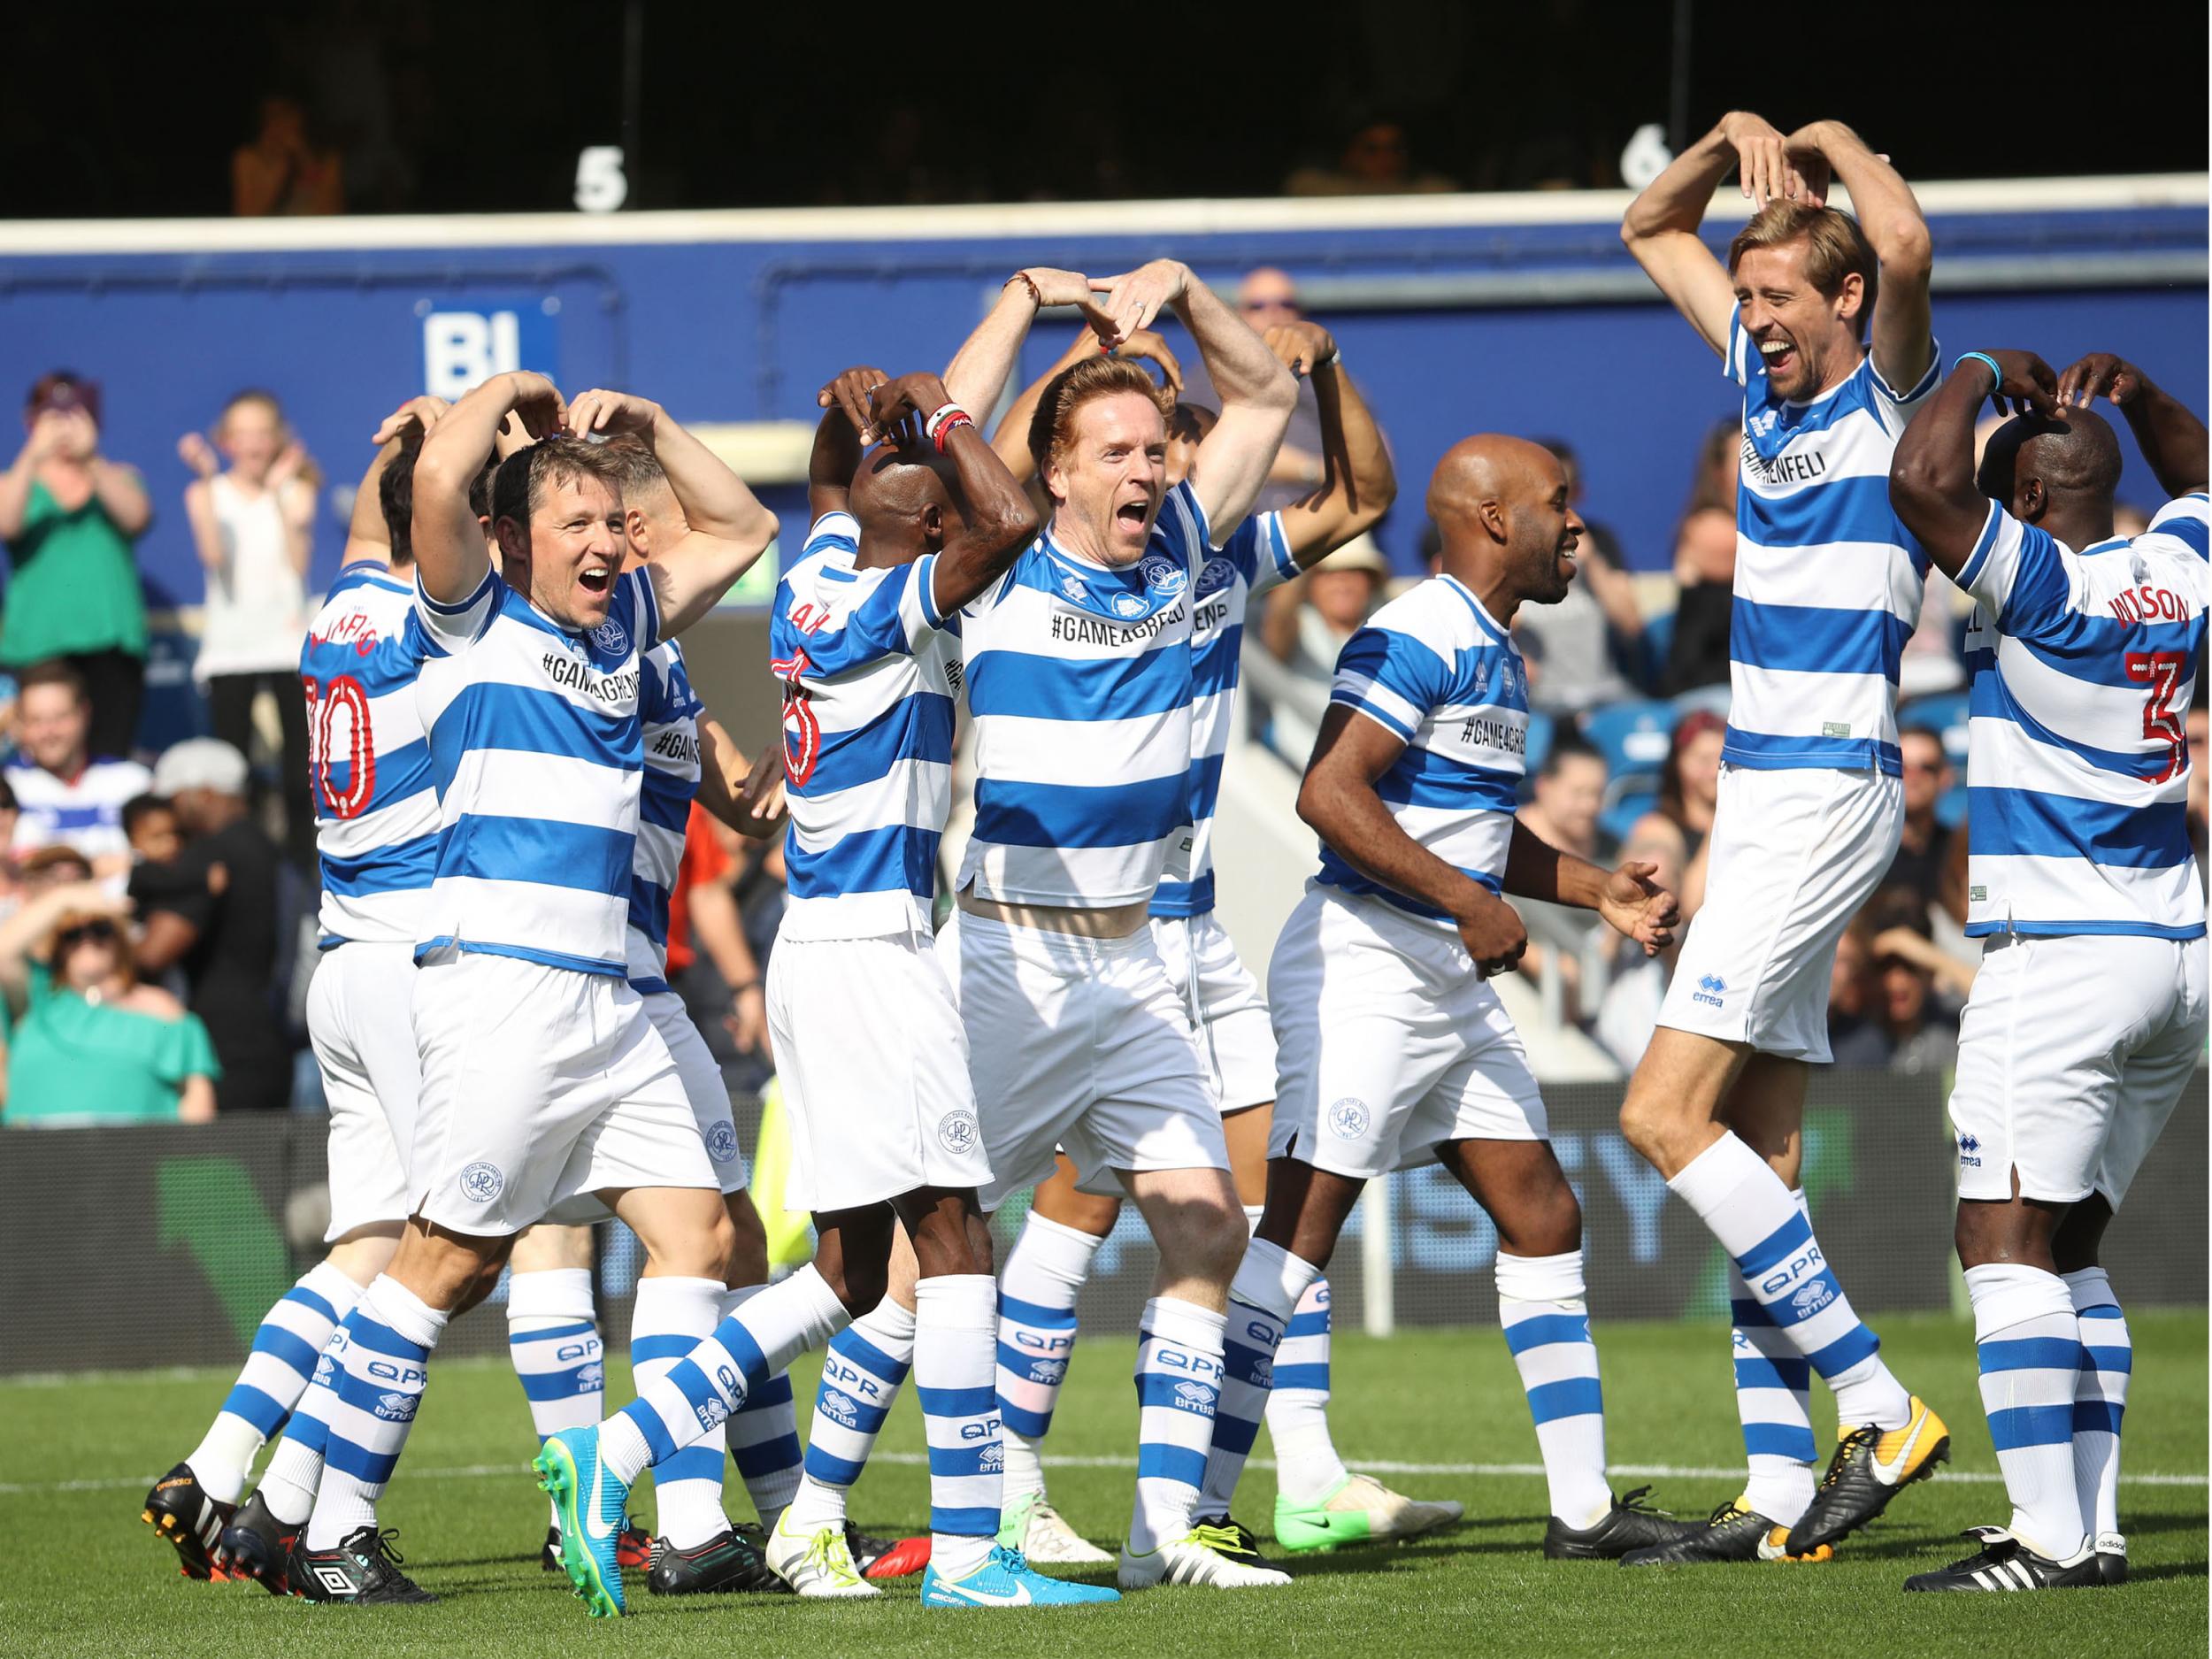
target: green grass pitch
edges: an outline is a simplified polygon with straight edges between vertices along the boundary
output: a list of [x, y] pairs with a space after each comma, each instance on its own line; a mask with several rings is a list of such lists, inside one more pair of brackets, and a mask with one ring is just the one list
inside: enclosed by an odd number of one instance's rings
[[[1910, 1489], [1831, 1567], [1744, 1566], [1630, 1572], [1609, 1564], [1547, 1563], [1536, 1554], [1546, 1508], [1541, 1478], [1494, 1468], [1534, 1463], [1534, 1440], [1505, 1346], [1494, 1329], [1409, 1332], [1388, 1342], [1339, 1334], [1333, 1425], [1353, 1466], [1379, 1467], [1404, 1491], [1465, 1501], [1465, 1523], [1432, 1539], [1293, 1560], [1294, 1587], [1269, 1594], [1165, 1588], [1082, 1613], [922, 1613], [909, 1579], [875, 1603], [832, 1605], [752, 1595], [660, 1601], [631, 1578], [631, 1617], [618, 1626], [588, 1620], [562, 1578], [536, 1565], [546, 1509], [524, 1467], [534, 1446], [518, 1384], [501, 1362], [457, 1362], [437, 1367], [385, 1515], [418, 1580], [444, 1598], [439, 1606], [359, 1613], [273, 1600], [250, 1586], [185, 1583], [169, 1550], [136, 1517], [147, 1480], [188, 1451], [230, 1379], [210, 1371], [0, 1384], [0, 1650], [12, 1655], [1201, 1655], [1225, 1659], [1380, 1654], [1969, 1653], [1987, 1656], [2203, 1654], [2207, 1633], [2207, 1317], [2201, 1310], [2133, 1315], [2137, 1350], [2122, 1500], [2134, 1573], [2126, 1588], [2016, 1596], [1904, 1597], [1904, 1576], [1967, 1553], [1955, 1533], [2008, 1515], [1978, 1403], [1970, 1328], [1946, 1317], [1878, 1318], [1892, 1365], [1949, 1420], [1956, 1472]], [[1709, 1326], [1614, 1325], [1600, 1331], [1617, 1486], [1653, 1483], [1655, 1501], [1698, 1516], [1740, 1489], [1725, 1472], [1740, 1457], [1724, 1333]], [[1126, 1520], [1134, 1424], [1128, 1338], [1085, 1339], [1050, 1442], [1054, 1500], [1079, 1528], [1110, 1543]], [[927, 1512], [918, 1416], [902, 1399], [875, 1466], [856, 1492], [855, 1516], [875, 1532], [920, 1530]], [[1266, 1538], [1274, 1492], [1271, 1471], [1256, 1463], [1241, 1494], [1240, 1515]], [[627, 1367], [610, 1365], [610, 1399], [626, 1399]], [[793, 1379], [810, 1404], [812, 1369]], [[750, 1518], [733, 1479], [732, 1513]]]

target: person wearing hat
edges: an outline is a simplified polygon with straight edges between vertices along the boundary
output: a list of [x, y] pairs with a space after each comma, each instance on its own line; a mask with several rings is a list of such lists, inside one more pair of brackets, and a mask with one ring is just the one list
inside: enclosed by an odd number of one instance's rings
[[1302, 579], [1281, 584], [1269, 600], [1261, 634], [1267, 649], [1298, 680], [1311, 683], [1315, 693], [1310, 710], [1281, 702], [1273, 710], [1274, 746], [1286, 756], [1301, 757], [1310, 753], [1340, 649], [1364, 624], [1393, 572], [1372, 535], [1363, 532], [1313, 565]]
[[17, 669], [60, 657], [86, 682], [91, 710], [88, 748], [94, 756], [124, 757], [131, 750], [142, 694], [147, 626], [143, 595], [132, 545], [151, 522], [150, 501], [137, 470], [101, 454], [100, 386], [66, 370], [43, 375], [30, 389], [23, 415], [27, 438], [12, 465], [0, 473], [0, 530], [11, 566], [0, 622], [0, 667]]
[[169, 799], [188, 839], [184, 852], [156, 884], [134, 872], [132, 895], [141, 903], [145, 931], [138, 949], [138, 967], [150, 977], [180, 967], [188, 987], [188, 1006], [205, 1023], [223, 1070], [223, 1110], [285, 1110], [290, 1098], [291, 1050], [275, 991], [280, 951], [279, 849], [250, 814], [247, 759], [234, 747], [213, 738], [181, 741], [163, 753], [153, 772], [152, 792]]
[[87, 879], [55, 885], [32, 899], [0, 926], [0, 1017], [7, 1033], [5, 1122], [9, 1126], [61, 1127], [163, 1121], [207, 1122], [215, 1116], [214, 1079], [221, 1074], [205, 1025], [166, 991], [139, 980], [128, 926], [129, 905], [101, 883]]

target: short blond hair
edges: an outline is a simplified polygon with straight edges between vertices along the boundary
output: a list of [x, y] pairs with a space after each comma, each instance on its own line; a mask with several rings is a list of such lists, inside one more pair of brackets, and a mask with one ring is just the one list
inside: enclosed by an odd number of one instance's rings
[[1856, 273], [1863, 280], [1863, 297], [1856, 320], [1862, 333], [1872, 312], [1878, 288], [1878, 260], [1855, 219], [1839, 210], [1778, 198], [1767, 203], [1730, 242], [1727, 264], [1732, 278], [1743, 254], [1751, 249], [1770, 249], [1801, 241], [1807, 244], [1805, 276], [1822, 295], [1832, 298], [1840, 292], [1846, 277]]
[[1160, 412], [1164, 427], [1173, 416], [1173, 396], [1136, 362], [1102, 355], [1087, 357], [1057, 374], [1045, 387], [1029, 425], [1028, 447], [1040, 473], [1073, 442], [1075, 415], [1084, 404], [1099, 398], [1129, 392], [1146, 397]]

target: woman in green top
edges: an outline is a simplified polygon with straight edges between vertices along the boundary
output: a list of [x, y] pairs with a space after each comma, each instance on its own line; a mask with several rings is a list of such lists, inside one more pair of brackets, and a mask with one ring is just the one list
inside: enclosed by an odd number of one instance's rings
[[[125, 919], [128, 902], [90, 882], [57, 887], [34, 899], [0, 926], [0, 979], [13, 1020], [8, 1039], [4, 1122], [8, 1126], [69, 1127], [150, 1122], [207, 1122], [216, 1115], [213, 1079], [220, 1074], [205, 1026], [165, 990], [138, 983]], [[32, 959], [34, 941], [47, 947], [47, 962]]]
[[99, 388], [65, 371], [43, 376], [31, 390], [25, 414], [28, 437], [13, 465], [0, 474], [0, 539], [5, 539], [12, 568], [0, 615], [0, 667], [19, 669], [56, 657], [71, 662], [87, 680], [92, 710], [88, 748], [95, 757], [127, 758], [134, 741], [148, 643], [145, 605], [132, 545], [151, 522], [150, 501], [137, 472], [99, 454]]

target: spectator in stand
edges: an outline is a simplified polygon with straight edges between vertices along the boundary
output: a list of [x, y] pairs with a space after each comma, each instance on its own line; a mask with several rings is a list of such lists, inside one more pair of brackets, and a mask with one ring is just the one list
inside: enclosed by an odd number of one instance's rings
[[[1523, 606], [1512, 628], [1525, 650], [1542, 662], [1542, 672], [1531, 687], [1532, 705], [1542, 711], [1570, 718], [1638, 695], [1632, 681], [1644, 626], [1632, 580], [1623, 571], [1618, 541], [1606, 526], [1586, 518], [1575, 557], [1577, 578], [1556, 605]], [[1560, 462], [1568, 480], [1570, 505], [1580, 502], [1584, 480], [1575, 452], [1563, 439], [1538, 439]]]
[[147, 639], [146, 609], [132, 545], [152, 521], [150, 502], [137, 470], [100, 454], [100, 388], [66, 371], [56, 371], [35, 382], [26, 403], [27, 442], [0, 480], [0, 540], [5, 540], [12, 569], [0, 616], [0, 666], [14, 672], [59, 657], [74, 668], [90, 699], [89, 753], [120, 758], [132, 753], [142, 693]]
[[185, 848], [184, 834], [173, 803], [160, 796], [150, 793], [133, 797], [122, 809], [122, 826], [136, 865], [140, 867], [149, 864], [165, 865], [174, 863]]
[[1732, 418], [1716, 423], [1701, 443], [1690, 497], [1685, 508], [1685, 518], [1701, 511], [1717, 509], [1727, 514], [1732, 524], [1740, 473], [1740, 454], [1743, 434], [1739, 421]]
[[1734, 511], [1706, 506], [1689, 512], [1678, 529], [1673, 570], [1679, 591], [1674, 626], [1660, 688], [1662, 695], [1673, 696], [1705, 686], [1730, 683], [1730, 637], [1737, 535]]
[[19, 817], [19, 807], [12, 787], [0, 775], [0, 920], [12, 913], [22, 899], [22, 876], [13, 850], [14, 833]]
[[1900, 733], [1904, 819], [1901, 845], [1884, 881], [1884, 887], [1905, 888], [1919, 895], [1924, 908], [1936, 902], [1947, 862], [1951, 833], [1937, 818], [1937, 806], [1955, 780], [1939, 734], [1924, 726], [1908, 726]]
[[[1595, 1011], [1590, 1034], [1624, 1071], [1632, 1071], [1642, 1058], [1656, 1025], [1680, 948], [1678, 931], [1676, 943], [1654, 957], [1646, 957], [1640, 949], [1615, 950], [1612, 974]], [[1619, 852], [1619, 860], [1649, 863], [1655, 867], [1651, 880], [1670, 891], [1681, 892], [1688, 864], [1680, 833], [1671, 821], [1653, 813], [1640, 820]]]
[[316, 828], [309, 796], [308, 712], [297, 670], [307, 618], [305, 580], [311, 557], [316, 470], [285, 422], [279, 401], [266, 391], [247, 390], [232, 396], [216, 421], [212, 443], [196, 432], [180, 440], [179, 455], [197, 476], [185, 489], [185, 507], [207, 584], [194, 677], [208, 696], [213, 735], [247, 755], [253, 753], [255, 700], [265, 691], [275, 702], [281, 739], [278, 764], [288, 847], [296, 864], [311, 866]]
[[1715, 815], [1725, 725], [1720, 716], [1701, 709], [1684, 717], [1675, 727], [1661, 774], [1657, 803], [1631, 829], [1630, 841], [1640, 840], [1655, 822], [1668, 826], [1683, 847], [1684, 879], [1677, 893], [1686, 919], [1701, 905], [1706, 863], [1704, 853]]
[[[1939, 1074], [1955, 1065], [1957, 1056], [1957, 1009], [1974, 978], [1973, 965], [1955, 963], [1932, 945], [1924, 902], [1913, 890], [1885, 887], [1878, 890], [1863, 911], [1872, 933], [1870, 949], [1877, 993], [1872, 1015], [1890, 1043], [1890, 1068], [1912, 1074]], [[1939, 975], [1947, 980], [1947, 995], [1939, 996]]]
[[253, 140], [234, 150], [232, 165], [233, 211], [239, 217], [335, 215], [346, 211], [342, 164], [338, 153], [312, 142], [305, 111], [290, 96], [272, 96], [261, 101], [258, 131]]
[[96, 875], [116, 879], [118, 892], [132, 862], [121, 819], [123, 804], [147, 788], [151, 774], [135, 761], [98, 757], [89, 748], [92, 716], [82, 674], [71, 664], [58, 661], [36, 664], [20, 674], [19, 699], [22, 743], [20, 755], [4, 772], [19, 809], [12, 842], [19, 855], [57, 844], [73, 848], [88, 860]]
[[215, 1116], [214, 1081], [221, 1073], [205, 1026], [166, 991], [138, 982], [127, 925], [128, 904], [99, 883], [71, 882], [42, 891], [0, 926], [0, 984], [7, 994], [0, 1012], [9, 1016], [4, 1121], [10, 1125], [47, 1128], [173, 1121], [204, 1123]]
[[1340, 196], [1448, 192], [1457, 188], [1454, 180], [1443, 175], [1418, 170], [1412, 160], [1405, 127], [1394, 119], [1376, 118], [1359, 121], [1351, 131], [1334, 168], [1307, 166], [1294, 170], [1284, 184], [1285, 194], [1301, 196]]
[[282, 1110], [288, 1107], [292, 1077], [291, 1051], [276, 991], [283, 931], [281, 855], [250, 814], [245, 757], [218, 739], [192, 739], [165, 751], [153, 774], [156, 792], [170, 798], [188, 839], [182, 855], [169, 867], [143, 866], [133, 877], [145, 925], [138, 966], [150, 977], [181, 967], [192, 1010], [205, 1024], [223, 1067], [222, 1103], [226, 1110]]
[[1310, 755], [1318, 727], [1318, 709], [1325, 707], [1338, 655], [1378, 603], [1391, 567], [1371, 535], [1363, 533], [1313, 565], [1304, 575], [1279, 584], [1268, 595], [1260, 631], [1263, 646], [1298, 680], [1314, 687], [1317, 695], [1311, 710], [1282, 703], [1273, 709], [1273, 746], [1286, 757]]
[[[1599, 752], [1574, 733], [1563, 731], [1554, 742], [1535, 778], [1532, 800], [1517, 812], [1518, 822], [1549, 845], [1594, 862], [1612, 863], [1603, 849], [1598, 822], [1607, 780], [1607, 764]], [[1540, 984], [1550, 972], [1561, 978], [1566, 1020], [1579, 1024], [1584, 1015], [1582, 954], [1601, 926], [1594, 912], [1537, 901], [1516, 899], [1515, 907], [1521, 916], [1530, 941], [1517, 968]]]
[[1873, 965], [1873, 922], [1863, 913], [1848, 926], [1840, 938], [1832, 968], [1828, 1031], [1833, 1065], [1846, 1069], [1878, 1069], [1888, 1066], [1893, 1048], [1876, 1014], [1879, 994]]
[[2212, 806], [2212, 755], [2205, 747], [2212, 738], [2212, 716], [2202, 704], [2191, 708], [2185, 718], [2185, 744], [2190, 764], [2185, 820], [2199, 868], [2200, 885], [2212, 878], [2212, 846], [2208, 843], [2208, 806]]

